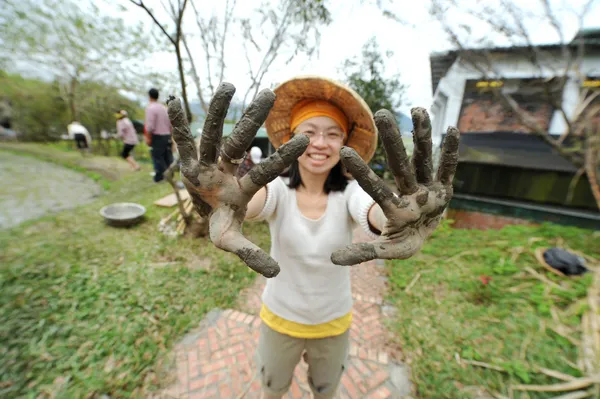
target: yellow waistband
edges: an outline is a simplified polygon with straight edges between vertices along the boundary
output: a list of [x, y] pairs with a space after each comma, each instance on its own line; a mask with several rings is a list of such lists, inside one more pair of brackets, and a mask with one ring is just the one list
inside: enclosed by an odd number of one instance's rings
[[352, 320], [352, 311], [341, 317], [325, 323], [313, 325], [302, 324], [287, 320], [278, 316], [273, 313], [263, 304], [260, 313], [261, 320], [272, 329], [283, 334], [298, 338], [322, 338], [340, 335], [347, 331], [350, 328]]

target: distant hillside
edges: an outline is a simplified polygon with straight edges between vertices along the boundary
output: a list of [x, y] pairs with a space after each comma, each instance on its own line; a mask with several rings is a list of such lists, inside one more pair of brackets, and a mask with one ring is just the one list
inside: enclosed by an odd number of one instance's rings
[[[205, 114], [203, 110], [199, 101], [192, 101], [190, 104], [190, 108], [192, 113], [197, 120], [202, 120], [205, 118]], [[236, 119], [240, 117], [242, 113], [241, 114], [242, 105], [232, 101], [229, 108], [227, 118], [231, 120]]]
[[403, 135], [412, 135], [411, 133], [413, 129], [412, 119], [408, 116], [401, 112], [397, 112], [397, 121], [400, 131]]
[[[397, 118], [397, 122], [401, 132], [404, 135], [410, 136], [413, 128], [411, 117], [401, 112], [396, 113]], [[195, 118], [194, 121], [203, 121], [205, 117], [204, 111], [203, 111], [199, 101], [194, 101], [190, 103], [191, 111]], [[238, 119], [241, 115], [242, 105], [233, 101], [230, 106], [228, 114], [226, 119], [233, 120]]]

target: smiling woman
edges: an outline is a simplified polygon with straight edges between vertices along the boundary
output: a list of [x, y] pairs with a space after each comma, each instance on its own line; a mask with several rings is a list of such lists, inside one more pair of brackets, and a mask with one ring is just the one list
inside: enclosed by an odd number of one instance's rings
[[[379, 111], [374, 118], [368, 106], [352, 89], [326, 78], [306, 76], [289, 79], [273, 91], [263, 90], [250, 105], [230, 136], [219, 149], [222, 124], [235, 89], [228, 83], [222, 83], [211, 103], [198, 151], [178, 101], [174, 99], [168, 104], [174, 136], [181, 156], [183, 180], [199, 212], [210, 219], [210, 238], [217, 247], [236, 254], [251, 268], [268, 278], [262, 297], [263, 304], [260, 313], [262, 322], [258, 348], [258, 366], [265, 399], [281, 398], [289, 389], [295, 367], [303, 354], [308, 366], [310, 387], [316, 398], [334, 398], [346, 364], [349, 346], [349, 329], [352, 322], [352, 296], [348, 266], [374, 259], [406, 259], [415, 254], [437, 226], [452, 194], [451, 184], [458, 157], [458, 131], [452, 127], [448, 130], [440, 167], [435, 180], [432, 172], [431, 125], [427, 113], [421, 107], [412, 110], [416, 148], [412, 166], [408, 160], [394, 116], [388, 111]], [[264, 121], [270, 141], [278, 150], [239, 179], [236, 175], [237, 165]], [[366, 165], [374, 154], [377, 141], [377, 131], [381, 134], [391, 168], [396, 178], [398, 193], [394, 192]], [[241, 234], [243, 220], [267, 220], [272, 242], [270, 256]], [[375, 240], [369, 243], [352, 244], [354, 230], [358, 227]]]
[[296, 189], [303, 185], [300, 169], [311, 174], [327, 174], [323, 189], [324, 193], [327, 194], [332, 191], [341, 191], [347, 186], [348, 176], [344, 174], [342, 165], [340, 161], [340, 150], [344, 142], [346, 135], [334, 120], [326, 116], [316, 116], [299, 124], [296, 134], [302, 134], [307, 135], [310, 139], [309, 149], [290, 165], [287, 175], [289, 178], [288, 187]]

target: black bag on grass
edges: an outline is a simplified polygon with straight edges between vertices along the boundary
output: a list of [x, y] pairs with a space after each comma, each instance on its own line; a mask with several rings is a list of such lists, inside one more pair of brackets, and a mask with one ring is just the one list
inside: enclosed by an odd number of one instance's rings
[[585, 260], [582, 258], [562, 249], [554, 247], [547, 250], [543, 253], [543, 258], [547, 264], [566, 275], [580, 275], [585, 273], [589, 270], [585, 266]]

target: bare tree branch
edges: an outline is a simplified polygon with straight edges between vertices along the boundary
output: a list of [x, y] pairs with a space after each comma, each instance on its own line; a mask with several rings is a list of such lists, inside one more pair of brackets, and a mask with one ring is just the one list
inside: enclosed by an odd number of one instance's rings
[[208, 111], [208, 107], [204, 99], [201, 81], [196, 68], [193, 57], [190, 50], [186, 39], [187, 35], [182, 35], [182, 40], [185, 49], [191, 66], [190, 71], [195, 84], [197, 89], [197, 93], [203, 110], [206, 114]]
[[150, 9], [148, 9], [142, 0], [137, 1], [133, 0], [129, 0], [131, 3], [145, 10], [147, 14], [151, 17], [155, 24], [156, 25], [160, 28], [163, 33], [169, 40], [173, 45], [177, 45], [175, 41], [171, 36], [160, 23], [156, 18]]
[[[188, 0], [178, 0], [177, 10], [171, 0], [169, 2], [169, 7], [172, 14], [170, 15], [175, 25], [175, 37], [168, 33], [162, 25], [157, 19], [152, 11], [144, 4], [143, 0], [129, 0], [129, 2], [143, 9], [150, 16], [153, 21], [160, 29], [165, 36], [166, 36], [173, 46], [175, 51], [178, 65], [178, 69], [182, 95], [184, 102], [185, 109], [188, 121], [191, 121], [192, 116], [187, 95], [187, 91], [185, 77], [183, 61], [180, 45], [183, 32], [182, 29], [182, 22], [186, 5]], [[167, 9], [166, 5], [162, 3], [164, 8]]]
[[[208, 86], [210, 91], [210, 97], [215, 93], [215, 87], [212, 81], [212, 77], [210, 57], [209, 38], [208, 40], [209, 35], [207, 29], [204, 25], [203, 21], [200, 16], [196, 8], [193, 0], [189, 0], [194, 10], [197, 25], [200, 32], [200, 37], [202, 45], [204, 50], [205, 56], [205, 60], [207, 71]], [[207, 108], [203, 111], [207, 112], [209, 110]]]
[[571, 204], [574, 196], [575, 189], [579, 182], [581, 177], [585, 172], [585, 167], [580, 167], [577, 171], [571, 180], [568, 190], [567, 189], [567, 194], [565, 202], [567, 204]]
[[236, 5], [236, 0], [227, 0], [226, 3], [223, 31], [220, 40], [220, 63], [219, 82], [223, 81], [225, 66], [225, 44], [228, 33], [228, 29], [231, 18], [232, 19], [234, 10]]
[[275, 31], [272, 37], [268, 48], [255, 72], [250, 74], [251, 83], [243, 98], [243, 108], [247, 104], [247, 100], [250, 93], [254, 91], [254, 96], [258, 91], [263, 78], [274, 60], [283, 42], [283, 37], [289, 25], [289, 19], [291, 15], [293, 4], [293, 0], [288, 0], [284, 3], [283, 10], [283, 16], [279, 18], [279, 22], [276, 26]]
[[598, 173], [598, 154], [600, 151], [600, 130], [596, 129], [596, 131], [588, 136], [586, 145], [585, 156], [585, 169], [595, 199], [600, 208], [600, 177]]

